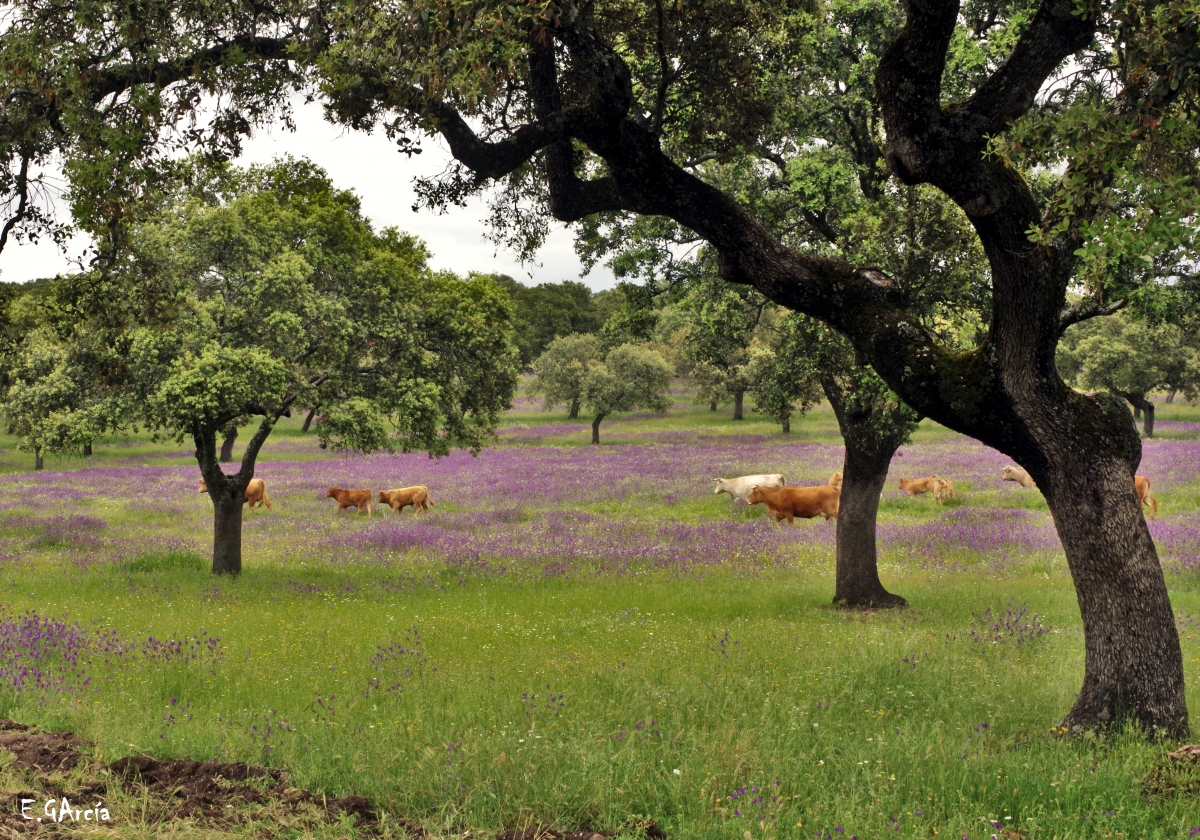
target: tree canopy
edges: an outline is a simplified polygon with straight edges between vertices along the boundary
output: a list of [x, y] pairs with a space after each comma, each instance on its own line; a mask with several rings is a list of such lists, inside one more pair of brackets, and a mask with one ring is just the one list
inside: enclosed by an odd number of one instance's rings
[[[392, 229], [373, 232], [352, 193], [334, 188], [323, 171], [306, 161], [287, 160], [242, 171], [227, 168], [211, 179], [201, 177], [160, 200], [129, 232], [127, 245], [108, 274], [95, 273], [62, 279], [59, 296], [84, 316], [74, 333], [104, 334], [109, 353], [94, 358], [94, 368], [121, 372], [107, 387], [129, 412], [125, 418], [180, 440], [190, 438], [217, 512], [214, 572], [239, 571], [241, 498], [261, 447], [279, 419], [295, 407], [320, 404], [327, 417], [317, 430], [323, 445], [360, 451], [421, 449], [440, 456], [455, 446], [477, 451], [491, 435], [515, 388], [517, 367], [508, 305], [503, 292], [487, 277], [461, 278], [429, 270], [423, 244]], [[217, 464], [216, 437], [239, 419], [260, 418], [235, 475], [226, 476]]]

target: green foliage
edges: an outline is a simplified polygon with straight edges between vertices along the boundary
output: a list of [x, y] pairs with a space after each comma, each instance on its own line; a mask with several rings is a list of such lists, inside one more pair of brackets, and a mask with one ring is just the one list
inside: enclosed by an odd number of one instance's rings
[[1149, 324], [1120, 312], [1114, 316], [1093, 319], [1071, 327], [1060, 342], [1057, 359], [1060, 372], [1069, 383], [1086, 390], [1106, 390], [1122, 396], [1130, 395], [1139, 401], [1151, 392], [1162, 389], [1180, 390], [1188, 399], [1195, 399], [1200, 393], [1200, 336], [1175, 324]]
[[814, 363], [813, 349], [804, 332], [801, 317], [793, 313], [781, 318], [778, 323], [775, 346], [771, 348], [757, 346], [750, 349], [747, 366], [755, 410], [771, 417], [790, 433], [790, 421], [794, 413], [805, 414], [821, 398], [821, 381]]
[[584, 394], [584, 386], [590, 368], [603, 357], [600, 338], [593, 335], [573, 334], [554, 339], [533, 364], [536, 376], [527, 391], [532, 395], [544, 395], [544, 411], [550, 411], [558, 404], [566, 404], [569, 408], [571, 418], [577, 416]]
[[129, 373], [123, 385], [145, 423], [174, 437], [211, 436], [239, 418], [262, 415], [259, 438], [290, 408], [320, 404], [330, 420], [321, 430], [323, 442], [336, 447], [366, 450], [422, 448], [440, 455], [457, 446], [478, 450], [494, 427], [515, 386], [515, 355], [505, 295], [490, 278], [460, 279], [428, 270], [423, 245], [393, 230], [373, 233], [352, 194], [334, 188], [322, 171], [306, 161], [289, 160], [228, 175], [233, 187], [225, 194], [186, 189], [136, 226], [114, 281], [76, 279], [71, 290], [94, 311], [112, 313], [114, 300], [126, 311], [125, 321], [114, 331], [113, 346]]
[[595, 304], [592, 293], [584, 284], [574, 281], [563, 281], [559, 283], [543, 283], [533, 287], [524, 286], [506, 275], [494, 275], [496, 282], [507, 291], [513, 303], [515, 338], [521, 353], [522, 364], [529, 365], [541, 354], [555, 338], [572, 334], [596, 333], [604, 323], [604, 317]]
[[673, 376], [673, 370], [669, 363], [653, 350], [633, 344], [624, 344], [610, 351], [602, 362], [593, 362], [589, 367], [583, 382], [582, 399], [584, 404], [592, 413], [601, 416], [643, 408], [658, 412], [666, 411], [670, 404], [666, 394]]

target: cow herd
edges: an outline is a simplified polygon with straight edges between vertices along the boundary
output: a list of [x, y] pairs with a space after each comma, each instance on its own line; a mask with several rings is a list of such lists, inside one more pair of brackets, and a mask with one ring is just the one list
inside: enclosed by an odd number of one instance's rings
[[[778, 523], [794, 524], [794, 518], [812, 518], [822, 514], [826, 520], [838, 518], [843, 475], [840, 471], [831, 475], [826, 485], [810, 487], [787, 487], [782, 474], [763, 474], [714, 479], [714, 494], [726, 493], [734, 500], [741, 500], [753, 505], [763, 503]], [[386, 504], [397, 514], [412, 505], [415, 515], [435, 505], [425, 485], [378, 491], [377, 504]], [[954, 481], [934, 474], [923, 478], [900, 478], [899, 488], [909, 497], [930, 493], [938, 506], [954, 496]], [[373, 492], [369, 489], [347, 489], [331, 486], [324, 497], [337, 500], [337, 513], [352, 507], [356, 509], [356, 517], [365, 510], [369, 518], [373, 513]], [[253, 477], [246, 487], [244, 501], [252, 508], [258, 506], [272, 507], [264, 480]], [[1156, 518], [1159, 506], [1146, 476], [1135, 476], [1135, 489], [1140, 503], [1147, 508], [1149, 518]], [[1003, 468], [1001, 479], [1014, 482], [1027, 489], [1036, 488], [1036, 484], [1025, 469], [1009, 465]], [[206, 483], [201, 478], [198, 493], [208, 493]]]
[[[413, 506], [415, 514], [426, 511], [435, 504], [429, 495], [428, 488], [422, 484], [416, 486], [379, 491], [377, 499], [379, 504], [386, 504], [399, 515], [406, 506]], [[365, 510], [370, 517], [373, 512], [373, 492], [369, 489], [349, 490], [331, 486], [324, 497], [337, 500], [337, 513], [354, 506], [357, 517]], [[267, 508], [272, 508], [264, 480], [254, 477], [248, 482], [244, 495], [244, 500], [251, 508], [265, 504]], [[201, 478], [198, 493], [208, 493], [205, 481]]]
[[[770, 514], [781, 524], [785, 518], [790, 526], [796, 517], [809, 518], [824, 514], [826, 520], [837, 519], [843, 479], [843, 473], [839, 471], [831, 475], [826, 485], [811, 487], [786, 487], [783, 474], [764, 474], [714, 479], [714, 494], [726, 493], [736, 500], [740, 499], [751, 505], [765, 503]], [[909, 497], [930, 493], [938, 506], [954, 496], [954, 485], [952, 480], [934, 474], [926, 477], [913, 479], [903, 478], [899, 480], [899, 488]], [[1147, 508], [1149, 518], [1154, 519], [1158, 513], [1158, 505], [1147, 476], [1135, 476], [1135, 489], [1140, 503]], [[1025, 469], [1007, 464], [1003, 469], [1001, 480], [1014, 481], [1024, 488], [1036, 488], [1036, 484]]]

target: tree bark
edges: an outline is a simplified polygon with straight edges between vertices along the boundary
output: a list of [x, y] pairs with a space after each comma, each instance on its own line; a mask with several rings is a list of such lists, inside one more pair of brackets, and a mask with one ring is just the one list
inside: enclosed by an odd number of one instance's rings
[[44, 461], [41, 447], [34, 447], [35, 461], [35, 470], [44, 470]]
[[1168, 392], [1166, 396], [1165, 402], [1168, 404], [1172, 404], [1175, 398], [1177, 389], [1172, 387]]
[[214, 535], [212, 575], [226, 574], [239, 575], [242, 568], [242, 523], [244, 502], [244, 489], [239, 490], [232, 488], [237, 482], [231, 482], [217, 494], [210, 493], [214, 503]]
[[782, 434], [786, 435], [790, 435], [790, 415], [783, 417], [781, 422], [782, 430]]
[[891, 608], [908, 606], [905, 599], [886, 590], [879, 578], [876, 536], [878, 507], [891, 460], [915, 423], [915, 415], [894, 397], [863, 388], [863, 379], [868, 373], [856, 363], [843, 362], [841, 375], [835, 375], [835, 365], [822, 361], [821, 385], [834, 410], [845, 445], [842, 485], [837, 523], [835, 605], [856, 608]]
[[734, 392], [734, 410], [732, 419], [738, 421], [743, 420], [744, 418], [743, 411], [745, 390], [739, 390]]
[[238, 428], [231, 428], [226, 434], [221, 447], [219, 459], [221, 463], [230, 463], [233, 459], [233, 450], [238, 434]]
[[574, 420], [579, 418], [580, 404], [578, 399], [570, 401], [568, 419]]
[[716, 412], [718, 408], [718, 404], [716, 399], [712, 399], [709, 404], [709, 408], [710, 412]]
[[1142, 410], [1140, 405], [1135, 403], [1133, 406], [1133, 417], [1135, 421], [1142, 421]]
[[82, 453], [85, 458], [93, 456], [92, 443], [90, 442], [87, 443], [83, 444], [83, 448]]
[[600, 425], [605, 416], [604, 414], [597, 414], [592, 423], [592, 444], [595, 445], [600, 443], [599, 431]]
[[1113, 456], [1083, 436], [1068, 436], [1052, 451], [1054, 464], [1035, 479], [1048, 501], [1070, 567], [1083, 620], [1086, 651], [1084, 685], [1063, 724], [1069, 728], [1111, 727], [1132, 718], [1151, 730], [1171, 735], [1187, 734], [1187, 722], [1181, 650], [1162, 571], [1132, 483], [1136, 462]]
[[310, 428], [317, 410], [314, 406], [307, 414], [301, 429], [302, 433], [307, 433]]

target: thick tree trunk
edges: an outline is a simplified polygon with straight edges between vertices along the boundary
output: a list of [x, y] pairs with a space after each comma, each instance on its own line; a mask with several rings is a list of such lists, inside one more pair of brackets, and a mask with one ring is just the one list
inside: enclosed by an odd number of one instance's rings
[[239, 431], [235, 428], [231, 428], [226, 434], [221, 447], [219, 459], [221, 463], [230, 463], [233, 459], [233, 450]]
[[885, 590], [878, 576], [876, 535], [879, 500], [896, 446], [879, 447], [855, 445], [863, 436], [851, 433], [847, 438], [842, 487], [837, 524], [837, 555], [834, 603], [848, 607], [867, 608], [906, 607], [906, 600]]
[[579, 418], [580, 404], [578, 399], [570, 401], [568, 419], [574, 420]]
[[1131, 718], [1153, 731], [1180, 737], [1188, 732], [1181, 650], [1163, 574], [1131, 480], [1137, 464], [1104, 452], [1080, 435], [1049, 452], [1052, 462], [1047, 472], [1034, 477], [1046, 497], [1064, 549], [1075, 585], [1084, 627], [1086, 653], [1084, 684], [1064, 726], [1089, 728], [1110, 726]]
[[1133, 406], [1133, 417], [1135, 421], [1142, 421], [1142, 409], [1140, 405], [1135, 403]]
[[718, 408], [718, 404], [716, 399], [711, 399], [709, 405], [710, 412], [716, 412]]
[[212, 574], [240, 574], [242, 566], [242, 522], [244, 502], [244, 490], [230, 487], [217, 494], [212, 494], [214, 503], [214, 534]]
[[783, 417], [781, 422], [782, 430], [782, 434], [786, 435], [790, 435], [790, 415]]
[[1152, 438], [1154, 433], [1155, 409], [1153, 402], [1146, 400], [1144, 408], [1144, 413], [1145, 417], [1143, 425], [1143, 434], [1145, 438]]
[[34, 451], [35, 457], [35, 470], [44, 470], [44, 462], [41, 447], [35, 447]]
[[92, 443], [90, 442], [83, 444], [82, 453], [85, 458], [93, 456]]
[[1168, 392], [1166, 396], [1165, 402], [1168, 404], [1172, 404], [1174, 401], [1176, 395], [1177, 389], [1171, 388]]
[[734, 411], [732, 419], [739, 421], [744, 419], [743, 412], [745, 390], [739, 390], [734, 393]]
[[592, 423], [592, 438], [591, 442], [595, 445], [600, 443], [599, 431], [600, 425], [605, 416], [604, 414], [597, 414]]
[[317, 410], [314, 406], [307, 414], [301, 429], [302, 433], [308, 433]]

